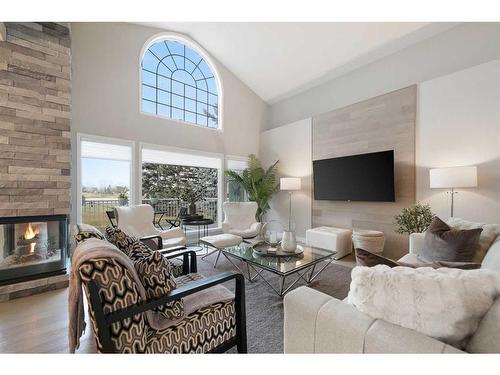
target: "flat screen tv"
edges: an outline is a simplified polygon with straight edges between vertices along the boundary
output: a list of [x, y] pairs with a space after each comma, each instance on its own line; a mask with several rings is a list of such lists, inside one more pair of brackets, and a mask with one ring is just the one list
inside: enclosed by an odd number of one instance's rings
[[394, 150], [386, 151], [341, 157], [313, 161], [314, 199], [319, 200], [346, 201], [364, 201], [395, 202], [394, 175]]

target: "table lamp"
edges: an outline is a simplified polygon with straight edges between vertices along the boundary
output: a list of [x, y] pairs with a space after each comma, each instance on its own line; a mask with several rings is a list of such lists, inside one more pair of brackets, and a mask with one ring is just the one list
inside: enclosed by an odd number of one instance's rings
[[284, 232], [281, 244], [283, 251], [295, 251], [296, 247], [296, 239], [295, 234], [292, 230], [291, 225], [292, 199], [292, 195], [293, 191], [301, 190], [301, 179], [294, 177], [289, 177], [285, 178], [280, 178], [280, 190], [289, 192], [289, 203], [288, 226], [288, 231]]
[[477, 187], [477, 166], [469, 166], [467, 167], [458, 167], [440, 168], [430, 169], [429, 173], [430, 179], [430, 188], [445, 188], [452, 189], [446, 193], [451, 195], [451, 218], [454, 214], [454, 196], [457, 192], [453, 189], [458, 188]]

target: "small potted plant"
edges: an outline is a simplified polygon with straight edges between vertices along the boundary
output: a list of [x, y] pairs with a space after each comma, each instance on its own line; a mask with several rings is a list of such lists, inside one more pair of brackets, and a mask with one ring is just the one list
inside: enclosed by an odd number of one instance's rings
[[118, 196], [118, 202], [120, 206], [124, 206], [128, 204], [128, 196], [127, 192], [120, 192]]
[[435, 215], [433, 214], [429, 205], [425, 204], [418, 203], [407, 208], [403, 208], [402, 212], [395, 217], [395, 224], [398, 225], [397, 233], [403, 234], [422, 233], [428, 228], [432, 221]]
[[150, 203], [153, 207], [154, 206], [159, 203], [159, 199], [155, 194], [151, 194], [153, 195], [150, 195]]

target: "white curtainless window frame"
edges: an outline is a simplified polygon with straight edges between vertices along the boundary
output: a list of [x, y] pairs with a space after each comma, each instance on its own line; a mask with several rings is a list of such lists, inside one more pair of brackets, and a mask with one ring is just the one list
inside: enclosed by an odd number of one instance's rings
[[128, 200], [130, 204], [135, 204], [137, 195], [135, 180], [136, 180], [136, 165], [135, 142], [126, 140], [79, 133], [77, 133], [77, 189], [76, 193], [77, 199], [77, 207], [76, 212], [77, 218], [77, 222], [82, 223], [82, 183], [83, 177], [82, 158], [89, 159], [94, 159], [106, 161], [123, 161], [129, 163], [129, 196]]
[[206, 51], [193, 41], [182, 35], [174, 33], [161, 33], [149, 39], [143, 47], [140, 56], [140, 110], [143, 114], [167, 118], [174, 121], [192, 125], [202, 128], [216, 130], [222, 130], [223, 111], [223, 96], [222, 83], [217, 68]]
[[[144, 143], [140, 143], [140, 167], [144, 163], [155, 163], [194, 167], [210, 168], [217, 169], [217, 227], [220, 227], [222, 220], [222, 206], [224, 190], [224, 154], [205, 152], [195, 150], [178, 148]], [[142, 197], [142, 188], [140, 194]]]

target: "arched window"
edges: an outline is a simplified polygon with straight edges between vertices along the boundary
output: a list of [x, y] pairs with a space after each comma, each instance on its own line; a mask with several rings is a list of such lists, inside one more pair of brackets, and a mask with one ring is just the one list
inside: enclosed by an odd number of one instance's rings
[[218, 79], [214, 70], [207, 62], [205, 58], [191, 46], [177, 38], [163, 38], [154, 40], [147, 48], [142, 57], [141, 67], [142, 73], [141, 84], [142, 88], [141, 105], [143, 113], [153, 114], [191, 123], [198, 125], [216, 129], [220, 128], [220, 109]]

